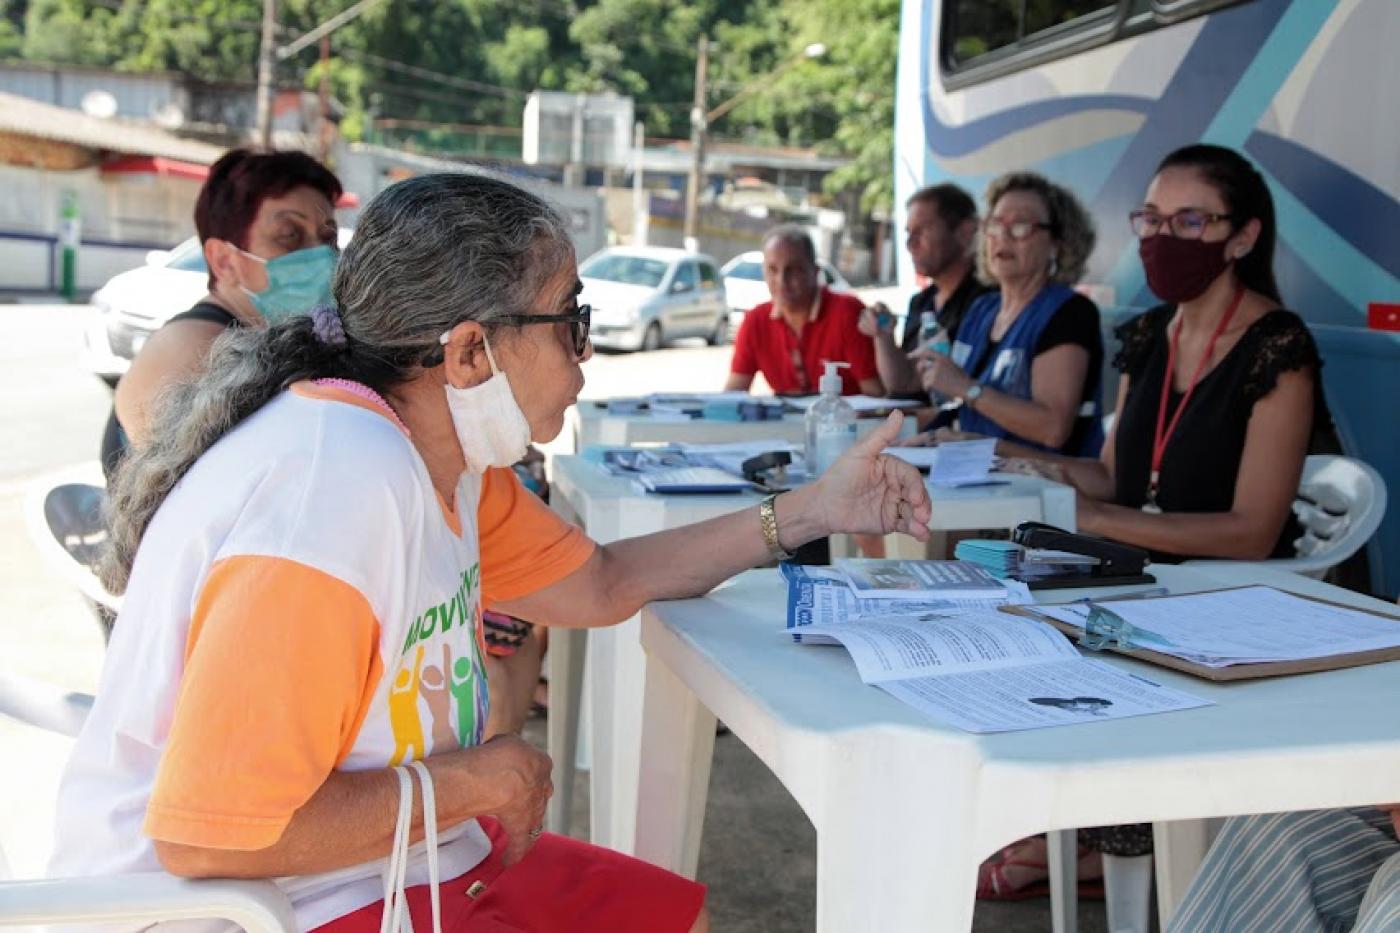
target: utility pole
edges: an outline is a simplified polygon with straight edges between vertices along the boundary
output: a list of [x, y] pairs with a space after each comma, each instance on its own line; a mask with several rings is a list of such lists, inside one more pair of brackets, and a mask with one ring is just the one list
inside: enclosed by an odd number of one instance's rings
[[263, 0], [263, 14], [258, 72], [256, 120], [258, 137], [262, 146], [270, 149], [272, 144], [272, 100], [276, 46], [276, 0]]
[[644, 153], [645, 139], [644, 124], [638, 120], [634, 125], [633, 209], [633, 229], [632, 246], [647, 245], [649, 216], [644, 179]]
[[331, 138], [329, 94], [330, 37], [327, 33], [320, 38], [320, 73], [318, 94], [319, 98], [320, 122], [318, 126], [318, 158], [325, 163], [330, 153]]
[[703, 184], [704, 160], [704, 151], [707, 117], [705, 104], [708, 61], [708, 36], [700, 35], [698, 44], [693, 106], [690, 114], [692, 156], [687, 193], [683, 233], [686, 249], [698, 250], [698, 203], [700, 190]]

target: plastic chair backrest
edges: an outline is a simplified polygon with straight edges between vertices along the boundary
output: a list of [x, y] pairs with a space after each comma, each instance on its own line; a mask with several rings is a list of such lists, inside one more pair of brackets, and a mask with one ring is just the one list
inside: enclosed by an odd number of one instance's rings
[[1376, 471], [1362, 461], [1342, 456], [1309, 456], [1292, 509], [1304, 531], [1295, 543], [1297, 557], [1268, 563], [1293, 572], [1315, 573], [1325, 571], [1343, 562], [1362, 548], [1375, 533], [1384, 517], [1388, 494], [1384, 482]]
[[105, 500], [105, 491], [100, 487], [82, 483], [67, 483], [51, 488], [44, 498], [43, 509], [45, 522], [52, 536], [71, 558], [90, 570], [95, 567], [102, 547], [107, 539], [107, 531], [102, 512]]
[[31, 539], [48, 564], [98, 607], [105, 609], [109, 618], [120, 610], [121, 598], [106, 591], [96, 573], [96, 566], [108, 536], [103, 513], [106, 494], [103, 486], [72, 479], [72, 470], [55, 477], [42, 479], [32, 484], [26, 498], [26, 516]]

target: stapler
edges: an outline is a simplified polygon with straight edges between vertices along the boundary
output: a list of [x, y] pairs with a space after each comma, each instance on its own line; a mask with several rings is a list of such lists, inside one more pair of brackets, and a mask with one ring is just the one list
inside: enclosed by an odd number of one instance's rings
[[1145, 571], [1150, 560], [1148, 552], [1136, 547], [1104, 539], [1077, 534], [1041, 522], [1024, 522], [1013, 531], [1012, 541], [1027, 548], [1065, 551], [1097, 558], [1099, 563], [1088, 572], [1037, 578], [1027, 584], [1032, 589], [1046, 589], [1130, 585], [1156, 582], [1155, 578]]
[[782, 491], [787, 488], [787, 469], [792, 462], [791, 452], [779, 450], [767, 452], [744, 460], [740, 467], [744, 478], [770, 492]]

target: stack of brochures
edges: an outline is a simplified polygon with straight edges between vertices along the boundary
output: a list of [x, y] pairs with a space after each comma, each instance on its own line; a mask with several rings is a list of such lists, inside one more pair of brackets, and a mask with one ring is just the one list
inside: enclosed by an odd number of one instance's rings
[[994, 439], [948, 442], [931, 447], [890, 447], [884, 453], [910, 463], [929, 476], [928, 483], [937, 486], [958, 487], [1003, 484], [1009, 481], [989, 476], [996, 463]]
[[[1029, 602], [1029, 594], [1023, 589], [1010, 589], [994, 580], [972, 578], [954, 581], [946, 588], [926, 587], [920, 590], [859, 592], [842, 569], [783, 563], [780, 570], [789, 587], [787, 610], [787, 630], [795, 641], [834, 644], [833, 640], [824, 636], [808, 636], [808, 627], [847, 623], [863, 619], [895, 616], [944, 614], [969, 609], [993, 609], [1004, 604]], [[944, 574], [956, 578], [958, 574]]]
[[740, 492], [755, 489], [755, 485], [743, 476], [741, 465], [747, 459], [769, 451], [787, 451], [795, 458], [799, 457], [791, 443], [774, 440], [712, 445], [686, 444], [641, 448], [618, 448], [603, 450], [601, 463], [610, 474], [632, 478], [644, 491], [669, 494], [718, 494]]
[[1045, 577], [1059, 577], [1081, 573], [1087, 575], [1101, 562], [1097, 557], [1059, 550], [1032, 549], [1007, 540], [969, 539], [957, 543], [954, 554], [958, 559], [974, 563], [996, 578], [1015, 578], [1026, 582]]
[[858, 559], [840, 559], [835, 564], [858, 598], [878, 599], [958, 597], [976, 599], [999, 599], [1004, 603], [1009, 596], [1005, 584], [974, 563], [966, 561]]
[[[998, 605], [1029, 600], [978, 569], [950, 568], [955, 562], [861, 562], [830, 568], [783, 565], [782, 572], [789, 585], [786, 633], [802, 645], [844, 645], [862, 679], [935, 719], [974, 733], [1000, 732], [1106, 720], [1204, 706], [1208, 702], [1097, 660], [1085, 659], [1062, 633], [1038, 620], [997, 611]], [[942, 564], [935, 569], [873, 570], [868, 564]], [[954, 579], [950, 586], [939, 588], [936, 578]], [[862, 581], [859, 592], [852, 578]]]

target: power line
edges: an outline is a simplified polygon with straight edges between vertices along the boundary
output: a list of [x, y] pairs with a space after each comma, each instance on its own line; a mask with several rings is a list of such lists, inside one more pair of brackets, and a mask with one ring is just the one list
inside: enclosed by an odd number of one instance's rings
[[491, 94], [502, 97], [525, 98], [529, 96], [528, 92], [502, 86], [456, 77], [358, 50], [339, 48], [336, 53], [347, 58], [375, 65], [379, 67], [448, 86]]

